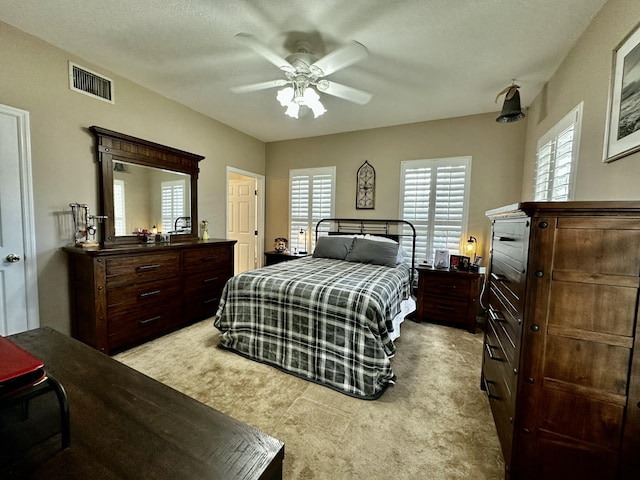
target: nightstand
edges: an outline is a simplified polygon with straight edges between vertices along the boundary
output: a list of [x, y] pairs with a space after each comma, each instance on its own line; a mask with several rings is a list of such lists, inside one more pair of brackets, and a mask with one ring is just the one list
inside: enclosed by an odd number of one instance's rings
[[293, 260], [302, 258], [310, 255], [309, 253], [301, 254], [296, 254], [289, 252], [285, 252], [283, 253], [274, 251], [265, 252], [265, 265], [267, 266], [276, 264], [281, 262]]
[[417, 321], [423, 321], [432, 320], [438, 323], [465, 326], [469, 332], [476, 333], [476, 318], [478, 307], [479, 289], [481, 274], [472, 272], [443, 269], [435, 269], [428, 267], [417, 267], [419, 277], [417, 299]]

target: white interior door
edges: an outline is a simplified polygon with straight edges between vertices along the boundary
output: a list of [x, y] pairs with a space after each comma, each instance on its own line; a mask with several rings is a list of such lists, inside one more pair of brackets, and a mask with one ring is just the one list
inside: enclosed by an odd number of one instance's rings
[[234, 251], [234, 272], [237, 274], [257, 267], [257, 243], [256, 210], [256, 180], [250, 177], [245, 177], [238, 174], [229, 175], [228, 188], [228, 237], [237, 241]]
[[29, 123], [29, 113], [0, 104], [0, 334], [4, 336], [39, 327], [37, 283], [37, 272], [35, 252], [35, 230], [33, 220], [33, 202], [32, 198]]

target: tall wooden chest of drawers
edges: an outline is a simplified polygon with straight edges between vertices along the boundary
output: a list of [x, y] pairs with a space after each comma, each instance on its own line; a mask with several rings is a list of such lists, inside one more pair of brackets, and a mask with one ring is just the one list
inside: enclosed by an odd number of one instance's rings
[[640, 479], [640, 339], [638, 321], [638, 306], [640, 282], [640, 202], [531, 202], [518, 204], [486, 212], [492, 221], [492, 237], [488, 316], [483, 355], [482, 387], [487, 393], [505, 458], [506, 479]]
[[64, 248], [70, 259], [70, 278], [73, 304], [72, 335], [87, 344], [108, 354], [161, 335], [188, 323], [214, 315], [226, 280], [233, 275], [233, 247], [236, 241], [210, 240], [191, 243], [137, 245], [100, 249]]

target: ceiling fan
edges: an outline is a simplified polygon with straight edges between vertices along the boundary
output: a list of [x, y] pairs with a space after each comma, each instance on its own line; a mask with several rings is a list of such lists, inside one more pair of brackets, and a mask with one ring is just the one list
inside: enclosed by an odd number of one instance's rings
[[276, 98], [283, 106], [287, 107], [286, 114], [298, 119], [299, 108], [303, 106], [309, 107], [313, 112], [315, 117], [322, 115], [326, 110], [320, 101], [320, 96], [312, 87], [316, 88], [319, 92], [338, 97], [362, 105], [368, 103], [372, 97], [370, 93], [329, 80], [325, 77], [364, 59], [368, 56], [368, 51], [365, 46], [355, 41], [350, 42], [319, 59], [310, 52], [310, 43], [300, 39], [295, 43], [296, 51], [285, 58], [257, 40], [252, 34], [240, 33], [234, 37], [283, 71], [285, 78], [234, 87], [231, 90], [237, 93], [244, 93], [279, 87], [286, 87], [278, 91]]

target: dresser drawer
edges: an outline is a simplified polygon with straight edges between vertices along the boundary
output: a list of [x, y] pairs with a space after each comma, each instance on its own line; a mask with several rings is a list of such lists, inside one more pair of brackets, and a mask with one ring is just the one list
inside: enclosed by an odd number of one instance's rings
[[[233, 249], [226, 245], [215, 245], [210, 247], [190, 249], [184, 252], [184, 269], [186, 273], [203, 271], [221, 267], [227, 270], [233, 265]], [[230, 276], [233, 272], [228, 273]]]
[[488, 317], [493, 317], [495, 321], [500, 322], [501, 329], [504, 331], [504, 335], [509, 338], [509, 343], [515, 346], [520, 344], [522, 332], [523, 312], [507, 300], [499, 288], [492, 281], [490, 287]]
[[468, 323], [468, 303], [465, 299], [449, 298], [432, 295], [423, 295], [420, 303], [422, 307], [421, 316], [425, 318], [441, 321], [457, 323]]
[[155, 305], [149, 308], [134, 310], [113, 316], [109, 319], [108, 330], [109, 345], [111, 349], [116, 349], [123, 346], [129, 346], [141, 340], [160, 335], [183, 322], [180, 316], [181, 306], [180, 298], [160, 305]]
[[203, 319], [215, 315], [217, 310], [224, 284], [218, 286], [202, 288], [188, 295], [186, 301], [189, 305], [189, 320]]
[[180, 254], [177, 252], [168, 252], [164, 253], [147, 255], [137, 255], [107, 258], [106, 263], [106, 282], [109, 287], [135, 283], [176, 276], [180, 270]]
[[494, 254], [491, 261], [491, 265], [490, 280], [495, 287], [500, 289], [503, 295], [513, 307], [513, 309], [522, 311], [524, 307], [524, 302], [526, 282], [526, 270], [523, 266], [520, 270], [516, 270], [502, 261], [502, 257], [498, 254]]
[[109, 316], [116, 315], [133, 310], [149, 308], [158, 302], [164, 304], [180, 298], [181, 294], [181, 288], [180, 283], [173, 278], [111, 288], [107, 292], [107, 307]]
[[526, 263], [528, 245], [529, 229], [529, 219], [512, 219], [496, 221], [493, 226], [492, 254], [500, 253], [514, 268], [519, 269]]
[[511, 398], [515, 394], [517, 386], [517, 374], [515, 374], [518, 364], [515, 358], [515, 349], [509, 342], [505, 340], [500, 323], [494, 321], [490, 319], [487, 322], [484, 346], [486, 356], [485, 361], [494, 365], [504, 384], [504, 389], [505, 397]]
[[515, 411], [513, 400], [509, 394], [505, 391], [505, 386], [503, 374], [503, 368], [496, 362], [491, 361], [485, 348], [484, 356], [482, 378], [482, 387], [487, 395], [501, 445], [504, 458], [506, 464], [510, 463], [512, 451], [512, 443], [514, 432], [513, 424]]
[[431, 294], [435, 294], [450, 297], [457, 297], [468, 298], [470, 293], [470, 279], [456, 276], [452, 274], [453, 275], [426, 275], [420, 281], [424, 280], [424, 288]]
[[222, 268], [213, 269], [209, 271], [201, 272], [193, 274], [187, 276], [185, 282], [185, 293], [189, 296], [196, 294], [201, 291], [213, 290], [221, 292], [226, 282], [229, 277], [227, 268], [221, 267]]

